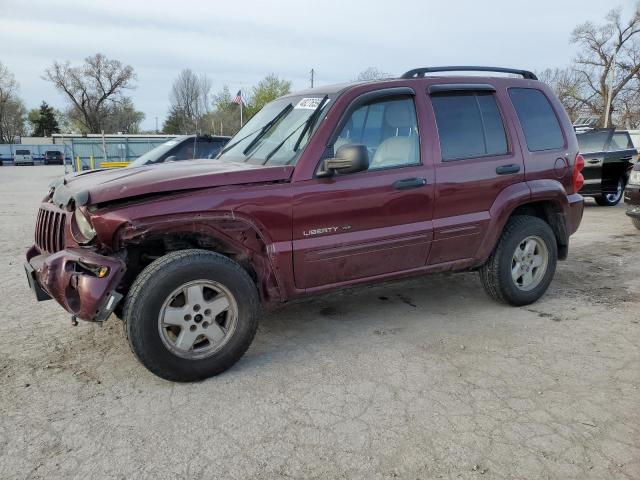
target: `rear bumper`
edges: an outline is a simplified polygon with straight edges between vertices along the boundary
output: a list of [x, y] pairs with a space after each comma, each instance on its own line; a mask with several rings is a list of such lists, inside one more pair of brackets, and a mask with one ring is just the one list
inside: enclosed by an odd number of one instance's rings
[[576, 194], [568, 195], [568, 207], [566, 213], [566, 221], [567, 237], [573, 234], [577, 231], [582, 219], [584, 210], [584, 200], [581, 194]]
[[[68, 312], [80, 319], [88, 321], [104, 321], [112, 312], [122, 297], [115, 289], [125, 273], [125, 263], [117, 258], [103, 256], [87, 250], [70, 248], [45, 257], [34, 245], [27, 253], [27, 262], [25, 268], [30, 286], [34, 291], [38, 300], [46, 300], [47, 295], [55, 300]], [[107, 267], [108, 271], [101, 279], [95, 271], [100, 267]]]

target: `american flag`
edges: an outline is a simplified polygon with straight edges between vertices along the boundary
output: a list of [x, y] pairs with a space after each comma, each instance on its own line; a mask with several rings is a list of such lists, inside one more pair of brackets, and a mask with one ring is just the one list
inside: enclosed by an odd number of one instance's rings
[[241, 90], [239, 90], [236, 95], [235, 99], [233, 101], [234, 103], [239, 104], [244, 104], [244, 101], [242, 97], [242, 93]]

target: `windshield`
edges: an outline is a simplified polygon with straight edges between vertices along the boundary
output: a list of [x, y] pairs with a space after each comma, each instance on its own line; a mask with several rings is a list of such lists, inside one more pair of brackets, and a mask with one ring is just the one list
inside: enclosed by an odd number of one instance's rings
[[16, 150], [16, 155], [30, 155], [30, 151], [28, 150]]
[[145, 165], [149, 163], [155, 163], [158, 159], [162, 157], [167, 153], [180, 142], [180, 138], [176, 138], [168, 141], [150, 150], [139, 157], [134, 161], [129, 164], [129, 167], [137, 167]]
[[295, 164], [301, 152], [326, 113], [331, 100], [326, 96], [316, 94], [308, 96], [291, 96], [278, 99], [268, 104], [248, 121], [243, 127], [229, 142], [218, 158], [228, 160], [246, 162], [255, 164], [278, 165]]

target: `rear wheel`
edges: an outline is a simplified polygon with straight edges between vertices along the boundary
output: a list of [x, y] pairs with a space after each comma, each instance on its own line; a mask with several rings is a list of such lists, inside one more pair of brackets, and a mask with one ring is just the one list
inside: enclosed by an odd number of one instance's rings
[[615, 192], [606, 194], [600, 196], [596, 196], [595, 199], [596, 203], [601, 206], [614, 206], [618, 204], [622, 198], [624, 189], [624, 182], [623, 178], [619, 178], [617, 184]]
[[168, 380], [177, 381], [196, 381], [216, 375], [226, 370], [239, 360], [252, 342], [258, 326], [259, 299], [256, 288], [251, 278], [241, 266], [225, 256], [208, 251], [192, 249], [169, 253], [146, 267], [133, 284], [127, 297], [124, 309], [124, 329], [132, 349], [140, 361], [153, 373]]
[[494, 251], [480, 270], [480, 277], [486, 292], [495, 300], [517, 306], [525, 305], [535, 302], [545, 293], [554, 275], [557, 261], [557, 245], [555, 236], [549, 225], [539, 218], [530, 216], [515, 216], [510, 218]]

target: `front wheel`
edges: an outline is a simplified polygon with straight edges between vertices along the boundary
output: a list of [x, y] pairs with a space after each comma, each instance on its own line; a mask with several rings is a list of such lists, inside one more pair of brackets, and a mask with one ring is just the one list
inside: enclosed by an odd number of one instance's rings
[[595, 197], [596, 203], [601, 206], [614, 206], [618, 204], [622, 198], [625, 185], [623, 178], [619, 178], [616, 187], [616, 192], [610, 193]]
[[527, 305], [536, 301], [545, 293], [554, 275], [557, 262], [557, 245], [554, 233], [546, 222], [537, 217], [523, 215], [511, 217], [508, 222], [495, 249], [485, 264], [480, 269], [480, 277], [486, 292], [495, 300], [517, 306]]
[[138, 359], [153, 373], [165, 379], [175, 381], [198, 381], [218, 374], [229, 368], [241, 358], [251, 344], [258, 327], [259, 297], [253, 280], [240, 265], [223, 255], [203, 250], [190, 249], [170, 253], [156, 260], [143, 270], [131, 287], [124, 308], [124, 328], [131, 347]]

